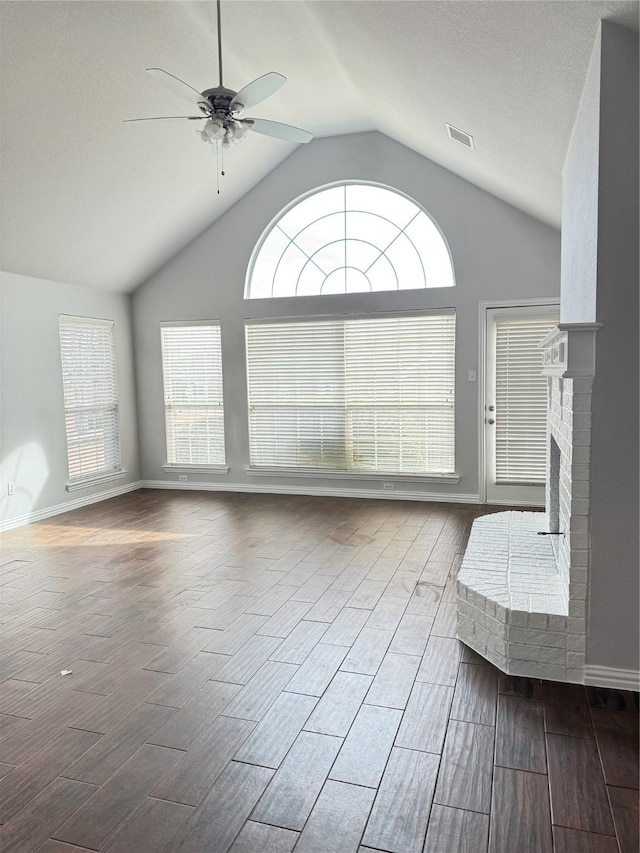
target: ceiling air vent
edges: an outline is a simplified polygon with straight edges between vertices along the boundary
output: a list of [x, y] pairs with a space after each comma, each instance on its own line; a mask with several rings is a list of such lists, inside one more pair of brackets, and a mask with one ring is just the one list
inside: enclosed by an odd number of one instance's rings
[[473, 137], [469, 134], [446, 123], [448, 134], [451, 138], [459, 142], [469, 148], [475, 149]]

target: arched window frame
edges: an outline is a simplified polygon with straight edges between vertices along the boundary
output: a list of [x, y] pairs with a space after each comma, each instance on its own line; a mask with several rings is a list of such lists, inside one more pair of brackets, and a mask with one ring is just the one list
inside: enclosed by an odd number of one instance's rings
[[[253, 250], [248, 267], [245, 285], [245, 300], [259, 299], [294, 298], [305, 296], [331, 296], [356, 293], [389, 293], [410, 290], [436, 289], [455, 286], [455, 270], [449, 244], [437, 221], [422, 205], [409, 195], [391, 186], [375, 182], [356, 180], [346, 180], [323, 185], [303, 194], [290, 202], [274, 217], [262, 233]], [[322, 289], [328, 280], [335, 272], [352, 268], [347, 265], [339, 266], [327, 273], [322, 270], [325, 277], [322, 285], [317, 292], [297, 293], [302, 270], [298, 276], [294, 292], [274, 294], [275, 278], [280, 264], [285, 253], [292, 244], [297, 246], [296, 239], [302, 232], [322, 218], [320, 217], [305, 225], [292, 237], [280, 229], [288, 242], [278, 258], [271, 282], [271, 294], [252, 295], [252, 285], [256, 268], [264, 245], [274, 230], [296, 207], [312, 197], [333, 189], [351, 186], [372, 187], [386, 191], [406, 200], [415, 208], [416, 214], [402, 226], [383, 216], [392, 226], [398, 230], [398, 234], [383, 248], [371, 244], [379, 254], [376, 259], [367, 269], [364, 274], [379, 260], [384, 257], [393, 270], [398, 286], [394, 288], [376, 287], [346, 289], [346, 271], [345, 274], [345, 291], [333, 290], [323, 294]], [[425, 257], [406, 232], [409, 227], [419, 215], [424, 215], [439, 238], [439, 250], [445, 249], [448, 262], [447, 276], [451, 280], [446, 284], [429, 285], [429, 273], [425, 266]], [[386, 254], [395, 240], [403, 233], [411, 242], [423, 269], [423, 284], [411, 286], [400, 286], [397, 273]], [[332, 243], [326, 243], [309, 256], [304, 268], [316, 253]], [[359, 241], [345, 236], [340, 242]], [[362, 211], [377, 216], [381, 215], [376, 211]], [[342, 212], [337, 210], [327, 216]]]

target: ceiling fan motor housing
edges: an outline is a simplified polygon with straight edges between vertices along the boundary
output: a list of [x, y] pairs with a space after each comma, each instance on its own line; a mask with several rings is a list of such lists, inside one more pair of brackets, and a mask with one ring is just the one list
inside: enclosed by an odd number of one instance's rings
[[230, 107], [231, 102], [237, 93], [225, 87], [216, 87], [202, 91], [203, 100], [209, 105], [209, 109], [201, 107], [202, 111], [206, 113], [211, 111], [215, 114], [223, 113], [227, 115], [235, 114], [241, 112], [242, 108], [238, 103], [233, 110]]

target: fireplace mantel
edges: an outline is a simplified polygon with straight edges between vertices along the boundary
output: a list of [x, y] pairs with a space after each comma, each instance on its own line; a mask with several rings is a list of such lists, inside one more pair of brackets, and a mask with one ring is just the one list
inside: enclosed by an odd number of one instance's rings
[[550, 331], [538, 345], [543, 354], [542, 367], [542, 375], [569, 378], [581, 376], [594, 376], [595, 370], [595, 333], [603, 327], [603, 323], [560, 323]]

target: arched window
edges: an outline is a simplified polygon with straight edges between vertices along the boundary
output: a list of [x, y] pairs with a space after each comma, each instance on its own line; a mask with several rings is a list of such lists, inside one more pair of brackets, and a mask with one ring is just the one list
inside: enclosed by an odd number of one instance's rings
[[455, 286], [454, 273], [448, 246], [436, 223], [414, 200], [392, 188], [374, 184], [344, 182], [317, 190], [292, 203], [269, 226], [256, 247], [249, 266], [245, 295], [247, 299], [389, 291]]

